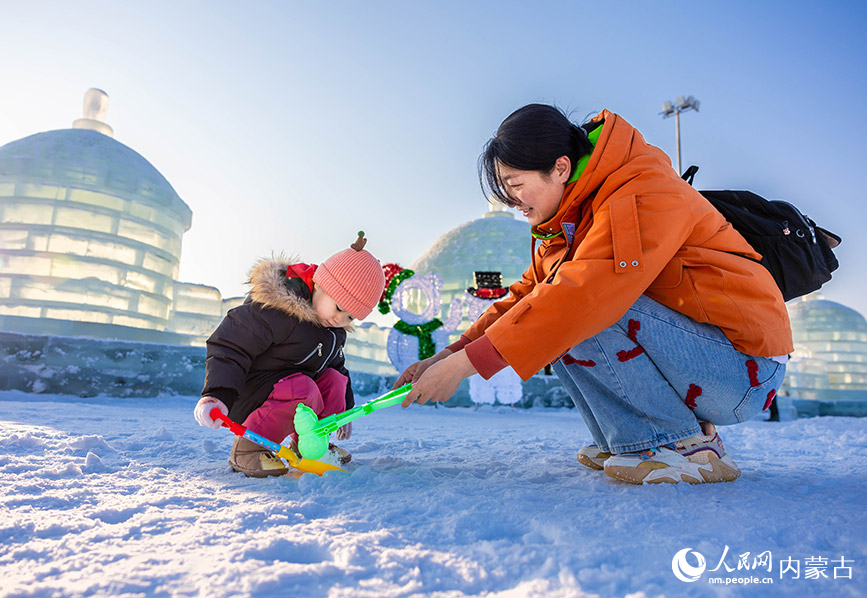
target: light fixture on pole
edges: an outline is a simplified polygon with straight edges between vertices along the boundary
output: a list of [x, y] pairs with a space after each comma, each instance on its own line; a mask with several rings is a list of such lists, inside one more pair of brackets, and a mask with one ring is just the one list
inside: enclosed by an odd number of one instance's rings
[[691, 96], [685, 97], [679, 96], [673, 105], [670, 101], [663, 102], [663, 110], [660, 114], [665, 118], [674, 115], [676, 123], [677, 170], [678, 174], [682, 174], [681, 159], [681, 152], [680, 131], [679, 116], [681, 112], [693, 109], [698, 112], [700, 101]]

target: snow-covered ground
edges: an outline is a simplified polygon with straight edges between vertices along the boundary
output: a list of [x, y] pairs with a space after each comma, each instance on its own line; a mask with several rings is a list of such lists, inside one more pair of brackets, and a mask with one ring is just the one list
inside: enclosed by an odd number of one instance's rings
[[[632, 487], [578, 465], [574, 454], [590, 436], [575, 410], [493, 408], [455, 409], [420, 407], [385, 409], [355, 422], [355, 435], [343, 445], [354, 453], [353, 468], [348, 473], [259, 480], [232, 473], [226, 462], [232, 434], [198, 427], [192, 417], [193, 397], [139, 399], [83, 398], [0, 392], [0, 597], [16, 596], [387, 597], [542, 597], [865, 596], [867, 463], [867, 419], [822, 418], [774, 423], [756, 421], [721, 430], [729, 451], [745, 473], [731, 484]], [[704, 557], [706, 570], [696, 582], [681, 581], [673, 572], [674, 555], [686, 548], [686, 573]], [[744, 578], [771, 579], [773, 583], [735, 584]], [[799, 578], [780, 570], [798, 564]], [[752, 567], [758, 555], [772, 569]]]

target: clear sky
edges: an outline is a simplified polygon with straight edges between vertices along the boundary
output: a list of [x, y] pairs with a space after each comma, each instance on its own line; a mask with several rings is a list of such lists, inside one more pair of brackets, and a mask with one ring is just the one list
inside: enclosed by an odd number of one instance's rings
[[556, 103], [580, 122], [604, 107], [619, 113], [671, 156], [675, 156], [674, 120], [660, 117], [661, 103], [688, 94], [701, 100], [701, 109], [681, 115], [683, 164], [700, 164], [697, 188], [744, 188], [793, 202], [822, 225], [845, 237], [837, 253], [842, 266], [825, 289], [826, 296], [867, 313], [867, 210], [864, 199], [867, 75], [867, 6], [862, 2], [743, 1], [675, 3], [640, 1], [581, 2], [401, 1], [261, 2], [164, 0], [47, 2], [6, 2], [0, 9], [0, 145], [37, 132], [67, 128], [80, 116], [83, 93], [92, 86], [105, 90], [111, 98], [107, 119], [117, 139], [145, 156], [166, 177], [193, 212], [193, 227], [184, 237], [181, 280], [217, 286], [225, 296], [243, 295], [246, 271], [257, 258], [281, 251], [315, 263], [351, 243], [358, 228], [367, 231], [370, 249], [382, 260], [410, 265], [445, 231], [479, 216], [488, 208], [477, 181], [476, 159], [504, 116], [528, 102]]

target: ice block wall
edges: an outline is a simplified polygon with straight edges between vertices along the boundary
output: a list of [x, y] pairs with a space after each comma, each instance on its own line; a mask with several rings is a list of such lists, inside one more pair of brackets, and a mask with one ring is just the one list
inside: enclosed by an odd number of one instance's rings
[[100, 121], [108, 98], [98, 90], [89, 90], [85, 103], [85, 118], [74, 121], [74, 128], [40, 133], [0, 146], [0, 318], [34, 318], [32, 331], [39, 332], [39, 319], [76, 321], [163, 331], [169, 322], [180, 259], [182, 234], [190, 228], [192, 212], [162, 175], [142, 156], [110, 136], [112, 129]]

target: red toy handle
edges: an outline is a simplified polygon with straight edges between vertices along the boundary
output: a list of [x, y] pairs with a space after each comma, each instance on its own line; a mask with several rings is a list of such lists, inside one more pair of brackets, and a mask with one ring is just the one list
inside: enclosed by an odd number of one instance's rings
[[244, 426], [235, 422], [221, 412], [220, 408], [212, 408], [209, 414], [212, 419], [221, 421], [224, 427], [229, 428], [235, 435], [246, 438], [251, 441], [270, 449], [276, 452], [278, 457], [282, 457], [288, 461], [290, 466], [303, 472], [314, 473], [321, 476], [327, 471], [342, 471], [338, 466], [325, 463], [321, 463], [317, 461], [304, 459], [296, 456], [292, 449], [273, 442], [249, 430]]
[[209, 414], [212, 419], [221, 421], [224, 427], [229, 428], [231, 432], [239, 436], [243, 436], [246, 431], [246, 427], [233, 421], [229, 417], [222, 413], [221, 409], [214, 407]]

